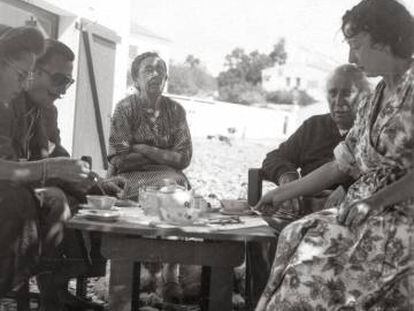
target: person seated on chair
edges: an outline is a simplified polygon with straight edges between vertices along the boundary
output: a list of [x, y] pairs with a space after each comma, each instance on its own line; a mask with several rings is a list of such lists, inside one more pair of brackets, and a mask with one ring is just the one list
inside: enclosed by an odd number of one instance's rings
[[[167, 78], [167, 66], [157, 53], [147, 52], [135, 57], [131, 67], [131, 73], [137, 92], [125, 98], [118, 103], [113, 114], [109, 142], [109, 160], [112, 167], [111, 174], [117, 176], [122, 176], [128, 180], [128, 188], [125, 193], [125, 197], [138, 197], [140, 187], [151, 185], [160, 185], [164, 179], [168, 179], [189, 189], [188, 181], [182, 170], [189, 165], [192, 154], [192, 145], [190, 132], [187, 124], [185, 111], [180, 104], [162, 95]], [[164, 265], [164, 298], [173, 300], [180, 295], [181, 290], [178, 285], [177, 265]], [[175, 292], [171, 295], [167, 294]]]
[[[67, 280], [63, 275], [75, 276], [66, 267], [58, 264], [61, 253], [70, 258], [79, 253], [76, 247], [78, 242], [68, 242], [75, 239], [63, 231], [63, 224], [71, 215], [69, 208], [75, 204], [62, 190], [67, 191], [67, 186], [77, 193], [84, 194], [96, 184], [89, 177], [97, 178], [96, 174], [91, 173], [88, 163], [77, 159], [59, 158], [48, 158], [47, 140], [43, 126], [40, 107], [30, 102], [10, 101], [25, 86], [27, 91], [36, 76], [30, 71], [22, 69], [10, 55], [26, 55], [25, 45], [20, 42], [19, 29], [6, 29], [0, 40], [0, 45], [5, 56], [0, 55], [3, 62], [18, 73], [18, 84], [12, 79], [4, 78], [2, 87], [6, 93], [10, 88], [7, 83], [15, 87], [15, 91], [0, 106], [0, 155], [2, 172], [0, 179], [5, 184], [2, 188], [4, 197], [15, 197], [16, 189], [15, 183], [26, 186], [26, 197], [33, 197], [31, 205], [29, 199], [27, 217], [32, 217], [31, 222], [27, 221], [24, 212], [27, 208], [18, 204], [22, 201], [15, 199], [17, 208], [12, 200], [10, 206], [1, 210], [12, 215], [7, 217], [13, 229], [0, 236], [17, 235], [15, 240], [1, 238], [2, 242], [11, 241], [22, 241], [26, 247], [26, 239], [33, 240], [33, 245], [42, 245], [41, 266], [36, 268], [48, 273], [49, 278], [42, 276], [39, 283], [42, 297], [42, 309], [47, 310], [60, 310], [63, 298], [58, 296], [61, 288]], [[119, 179], [106, 181], [99, 179], [98, 181], [108, 193], [115, 193], [122, 190], [115, 182], [122, 186], [123, 180]], [[21, 257], [17, 250], [10, 249], [5, 265], [10, 265]], [[15, 283], [13, 276], [6, 275], [4, 286], [5, 290]], [[80, 273], [84, 259], [80, 257], [81, 261], [71, 267]], [[32, 232], [24, 234], [26, 222], [33, 224], [30, 228]], [[33, 62], [34, 57], [30, 58], [30, 53], [21, 61]], [[43, 51], [43, 38], [40, 33], [41, 46], [39, 51]], [[33, 188], [42, 187], [35, 190], [37, 196], [33, 196]], [[19, 42], [25, 49], [20, 52]], [[38, 32], [34, 32], [34, 39], [38, 37]], [[30, 272], [35, 273], [31, 265]], [[9, 211], [13, 207], [14, 214]], [[36, 221], [40, 217], [40, 224]]]
[[[343, 140], [354, 122], [356, 106], [352, 104], [353, 98], [362, 92], [369, 93], [370, 89], [369, 83], [362, 71], [352, 64], [346, 64], [338, 67], [334, 70], [328, 79], [326, 87], [327, 97], [330, 112], [326, 114], [312, 116], [308, 119], [284, 142], [276, 149], [268, 153], [262, 164], [262, 173], [265, 180], [271, 181], [278, 185], [287, 183], [306, 175], [326, 163], [332, 160], [333, 156], [333, 151], [337, 144]], [[298, 201], [292, 202], [292, 206], [298, 209]], [[326, 193], [321, 193], [322, 200], [327, 197]], [[342, 187], [337, 190], [339, 193], [344, 193]], [[312, 210], [312, 205], [307, 208]]]
[[[344, 139], [354, 122], [356, 108], [358, 103], [354, 99], [362, 94], [370, 92], [369, 82], [362, 71], [352, 64], [345, 64], [336, 68], [328, 78], [326, 89], [330, 113], [326, 114], [313, 116], [308, 119], [284, 142], [276, 149], [267, 154], [261, 168], [264, 179], [279, 185], [285, 184], [304, 176], [333, 159], [333, 151], [337, 144]], [[268, 278], [276, 247], [276, 241], [272, 243], [249, 243], [249, 258], [251, 255], [251, 284], [249, 284], [253, 303], [255, 304], [259, 298]], [[306, 198], [302, 200], [296, 199], [286, 202], [283, 210], [273, 217], [266, 218], [267, 222], [279, 232], [289, 223], [312, 211], [315, 205], [322, 208], [327, 198], [326, 193], [318, 196]], [[338, 186], [329, 199], [331, 203], [342, 198], [345, 192], [342, 186]]]
[[334, 148], [334, 159], [299, 179], [281, 186], [263, 195], [255, 209], [263, 214], [272, 214], [283, 207], [282, 202], [304, 195], [311, 195], [346, 180], [352, 175], [353, 182], [347, 189], [346, 194], [336, 206], [310, 214], [286, 226], [279, 236], [277, 250], [268, 282], [255, 310], [412, 310], [414, 305], [413, 286], [414, 258], [413, 253], [414, 229], [414, 127], [414, 18], [407, 8], [397, 0], [362, 0], [345, 12], [342, 18], [342, 32], [349, 46], [349, 62], [354, 63], [370, 77], [381, 77], [373, 94], [359, 102], [354, 124], [345, 138]]

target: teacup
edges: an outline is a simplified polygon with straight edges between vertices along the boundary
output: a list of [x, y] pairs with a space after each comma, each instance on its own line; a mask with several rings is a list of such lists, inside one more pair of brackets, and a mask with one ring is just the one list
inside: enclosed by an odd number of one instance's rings
[[111, 209], [117, 200], [117, 198], [111, 196], [99, 195], [88, 195], [86, 196], [88, 204], [88, 205], [92, 206], [95, 209], [107, 210]]

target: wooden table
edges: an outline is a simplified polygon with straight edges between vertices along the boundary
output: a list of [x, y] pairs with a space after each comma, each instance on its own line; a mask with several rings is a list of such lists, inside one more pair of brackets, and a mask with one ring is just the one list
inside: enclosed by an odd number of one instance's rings
[[[101, 252], [104, 257], [111, 260], [109, 292], [109, 310], [116, 311], [138, 310], [139, 304], [139, 294], [135, 289], [139, 288], [139, 269], [134, 269], [134, 263], [147, 262], [157, 262], [176, 263], [203, 266], [203, 275], [209, 275], [208, 282], [204, 277], [202, 287], [207, 294], [202, 306], [202, 310], [232, 310], [233, 268], [243, 263], [245, 255], [245, 241], [264, 241], [274, 239], [275, 235], [273, 230], [267, 226], [211, 232], [200, 232], [196, 230], [183, 230], [177, 227], [171, 228], [161, 228], [131, 223], [121, 219], [117, 222], [109, 223], [88, 220], [79, 216], [75, 216], [67, 223], [67, 227], [92, 232], [100, 232], [102, 236]], [[178, 239], [171, 239], [171, 237], [178, 237]], [[192, 240], [182, 238], [193, 238]]]

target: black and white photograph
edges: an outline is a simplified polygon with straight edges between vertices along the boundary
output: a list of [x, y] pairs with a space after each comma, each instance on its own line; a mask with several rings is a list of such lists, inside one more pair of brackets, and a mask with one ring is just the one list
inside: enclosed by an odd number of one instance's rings
[[414, 311], [414, 0], [0, 0], [0, 311]]

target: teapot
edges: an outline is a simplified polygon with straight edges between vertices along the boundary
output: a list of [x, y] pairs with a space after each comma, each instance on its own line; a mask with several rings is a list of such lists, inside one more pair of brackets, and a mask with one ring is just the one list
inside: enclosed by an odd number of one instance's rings
[[192, 224], [200, 216], [201, 210], [200, 206], [196, 204], [193, 196], [193, 192], [175, 184], [161, 187], [157, 193], [158, 208], [160, 220], [170, 223], [181, 225], [185, 225]]

